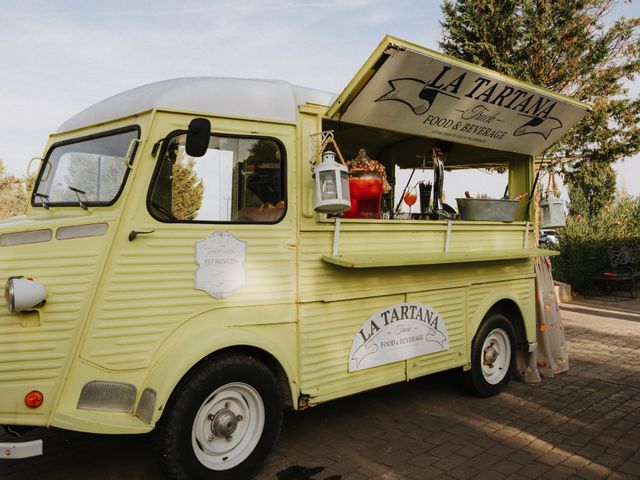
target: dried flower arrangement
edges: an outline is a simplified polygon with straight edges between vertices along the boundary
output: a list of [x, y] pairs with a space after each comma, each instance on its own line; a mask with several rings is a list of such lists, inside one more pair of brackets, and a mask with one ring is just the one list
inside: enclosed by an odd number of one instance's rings
[[386, 193], [390, 191], [391, 187], [388, 181], [385, 167], [379, 162], [370, 158], [367, 154], [365, 149], [361, 148], [357, 157], [346, 162], [348, 168], [350, 173], [374, 173], [380, 176], [382, 180], [382, 187], [384, 192]]

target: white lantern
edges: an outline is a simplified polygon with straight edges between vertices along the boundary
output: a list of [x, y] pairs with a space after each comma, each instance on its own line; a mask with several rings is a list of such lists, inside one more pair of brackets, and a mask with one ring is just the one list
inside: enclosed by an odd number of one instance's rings
[[349, 185], [349, 176], [347, 167], [344, 165], [335, 161], [336, 156], [334, 152], [328, 151], [322, 154], [322, 163], [314, 168], [313, 174], [315, 181], [315, 203], [314, 208], [317, 212], [338, 214], [350, 209], [351, 205]]

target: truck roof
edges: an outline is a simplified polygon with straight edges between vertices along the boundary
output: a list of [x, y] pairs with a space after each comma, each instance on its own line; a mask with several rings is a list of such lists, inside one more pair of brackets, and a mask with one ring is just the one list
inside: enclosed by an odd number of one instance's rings
[[85, 109], [68, 119], [59, 126], [57, 133], [73, 130], [155, 109], [181, 110], [208, 114], [289, 122], [294, 123], [296, 119], [298, 106], [308, 103], [330, 106], [336, 98], [336, 94], [299, 86], [280, 80], [249, 79], [214, 77], [194, 77], [173, 79], [147, 84], [121, 93], [101, 101]]

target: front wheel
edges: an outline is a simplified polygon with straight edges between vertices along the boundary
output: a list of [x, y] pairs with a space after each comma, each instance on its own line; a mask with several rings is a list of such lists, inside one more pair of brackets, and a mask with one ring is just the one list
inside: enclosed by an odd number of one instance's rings
[[489, 397], [500, 393], [506, 386], [510, 378], [515, 358], [515, 333], [512, 325], [506, 317], [497, 313], [490, 313], [484, 319], [473, 340], [471, 356], [472, 364], [471, 369], [466, 374], [466, 383], [471, 392], [481, 397]]
[[282, 421], [282, 404], [275, 378], [266, 366], [252, 357], [236, 356], [227, 356], [214, 359], [200, 367], [183, 380], [171, 398], [159, 426], [157, 447], [170, 477], [176, 479], [209, 479], [224, 480], [249, 478], [261, 464], [278, 437]]

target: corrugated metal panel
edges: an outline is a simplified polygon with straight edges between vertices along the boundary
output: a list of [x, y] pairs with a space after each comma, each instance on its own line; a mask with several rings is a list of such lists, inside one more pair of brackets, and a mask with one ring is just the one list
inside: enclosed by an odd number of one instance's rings
[[[114, 259], [88, 334], [82, 357], [109, 369], [147, 368], [158, 347], [171, 332], [184, 322], [202, 313], [221, 308], [295, 302], [295, 250], [286, 247], [293, 237], [293, 230], [284, 224], [247, 227], [184, 224], [156, 227], [154, 233], [120, 245], [119, 254]], [[225, 299], [215, 299], [205, 292], [195, 289], [195, 243], [204, 239], [214, 231], [230, 231], [239, 239], [247, 242], [246, 285], [238, 289]]]
[[445, 323], [449, 338], [449, 347], [448, 351], [438, 352], [408, 360], [408, 378], [415, 378], [419, 376], [460, 366], [466, 363], [468, 355], [466, 351], [466, 312], [465, 303], [466, 289], [462, 288], [444, 290], [438, 290], [407, 295], [407, 302], [420, 302], [431, 306], [438, 312]]
[[[86, 313], [96, 276], [100, 269], [100, 259], [103, 252], [104, 238], [97, 240], [83, 239], [82, 247], [75, 246], [72, 251], [60, 249], [61, 243], [54, 241], [42, 244], [28, 246], [28, 253], [19, 253], [24, 247], [3, 248], [0, 259], [0, 283], [4, 285], [8, 276], [21, 275], [33, 278], [44, 285], [47, 290], [47, 304], [37, 313], [10, 314], [7, 309], [4, 296], [0, 297], [0, 394], [0, 419], [4, 413], [14, 419], [23, 414], [32, 419], [46, 416], [50, 411], [70, 356], [74, 341]], [[44, 394], [45, 404], [35, 412], [23, 406], [24, 395], [31, 389], [38, 389]], [[71, 241], [66, 241], [65, 246], [69, 246]]]
[[513, 250], [523, 248], [524, 244], [523, 233], [506, 232], [497, 228], [493, 230], [480, 230], [465, 232], [460, 232], [452, 231], [450, 249], [453, 251], [458, 251], [473, 252], [486, 251], [488, 246], [499, 246], [499, 250]]
[[[299, 266], [301, 306], [300, 323], [300, 372], [302, 393], [311, 395], [311, 404], [383, 385], [463, 365], [469, 362], [470, 320], [484, 299], [501, 291], [509, 292], [526, 306], [532, 293], [533, 266], [530, 259], [404, 267], [349, 269], [327, 264], [320, 259], [332, 249], [333, 231], [322, 226], [301, 231]], [[404, 301], [425, 303], [435, 308], [446, 322], [450, 344], [448, 351], [348, 374], [348, 356], [353, 338], [364, 321], [379, 309]], [[354, 254], [368, 252], [403, 253], [409, 252], [432, 253], [445, 250], [446, 224], [391, 224], [346, 224], [341, 233], [340, 254]], [[490, 245], [497, 249], [523, 247], [524, 225], [483, 225], [463, 224], [454, 229], [450, 251], [480, 251]], [[468, 292], [473, 292], [474, 298], [467, 300]], [[371, 296], [376, 291], [385, 296]]]
[[[530, 260], [514, 261], [500, 261], [454, 265], [424, 266], [392, 268], [375, 268], [356, 271], [327, 264], [321, 260], [322, 255], [330, 254], [332, 246], [333, 231], [329, 229], [323, 231], [301, 231], [300, 247], [302, 254], [300, 260], [300, 293], [302, 300], [343, 292], [382, 289], [391, 285], [412, 287], [422, 284], [430, 288], [447, 287], [451, 282], [462, 281], [467, 283], [493, 281], [525, 274], [534, 275]], [[354, 254], [368, 252], [401, 253], [436, 253], [445, 249], [446, 225], [394, 224], [390, 222], [386, 224], [368, 225], [372, 231], [363, 230], [367, 225], [344, 224], [340, 239], [340, 254]], [[496, 249], [523, 247], [524, 226], [481, 225], [469, 226], [455, 225], [451, 238], [451, 252], [485, 249], [491, 244]]]
[[299, 341], [301, 392], [312, 396], [312, 403], [317, 403], [341, 396], [405, 380], [405, 362], [398, 362], [352, 373], [348, 372], [349, 355], [354, 338], [364, 321], [377, 311], [387, 306], [403, 302], [404, 295], [395, 295], [374, 298], [325, 303], [319, 302], [302, 305], [300, 310], [299, 327], [300, 336]]

